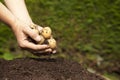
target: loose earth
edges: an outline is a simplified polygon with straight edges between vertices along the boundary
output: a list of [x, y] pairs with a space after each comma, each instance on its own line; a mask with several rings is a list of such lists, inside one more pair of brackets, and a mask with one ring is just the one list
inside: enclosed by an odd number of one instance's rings
[[10, 61], [5, 61], [7, 60], [0, 59], [0, 80], [106, 80], [101, 77], [95, 74], [89, 72], [79, 64], [76, 62], [64, 59], [47, 59], [43, 58], [39, 59], [27, 58], [23, 58], [19, 59], [15, 59]]

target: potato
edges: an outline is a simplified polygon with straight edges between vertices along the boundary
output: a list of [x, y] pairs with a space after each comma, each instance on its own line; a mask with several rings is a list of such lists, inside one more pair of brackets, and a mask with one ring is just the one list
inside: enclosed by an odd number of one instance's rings
[[51, 31], [50, 27], [44, 27], [41, 33], [43, 36], [43, 37], [47, 39], [51, 37], [52, 29]]
[[53, 38], [51, 38], [47, 40], [48, 42], [49, 47], [50, 45], [50, 48], [55, 49], [56, 47], [56, 40]]
[[56, 47], [56, 40], [52, 37], [51, 33], [52, 35], [52, 31], [50, 27], [44, 27], [42, 31], [40, 33], [39, 31], [36, 26], [37, 25], [32, 25], [30, 26], [32, 30], [33, 29], [36, 33], [37, 32], [41, 38], [40, 42], [37, 43], [40, 44], [44, 44], [42, 43], [47, 44], [49, 45], [51, 49], [55, 49]]

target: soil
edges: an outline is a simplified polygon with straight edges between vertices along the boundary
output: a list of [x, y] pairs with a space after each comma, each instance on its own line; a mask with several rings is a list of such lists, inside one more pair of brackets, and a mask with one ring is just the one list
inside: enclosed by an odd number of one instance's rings
[[27, 58], [23, 58], [21, 59], [16, 59], [9, 61], [5, 61], [7, 60], [0, 59], [0, 80], [106, 80], [101, 77], [95, 74], [89, 72], [84, 68], [83, 68], [81, 64], [76, 63], [76, 62], [63, 59], [39, 59]]

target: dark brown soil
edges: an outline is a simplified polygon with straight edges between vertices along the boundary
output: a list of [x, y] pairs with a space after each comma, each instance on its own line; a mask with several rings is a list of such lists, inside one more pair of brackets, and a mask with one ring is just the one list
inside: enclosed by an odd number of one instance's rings
[[36, 59], [25, 58], [21, 59], [16, 59], [11, 61], [7, 61], [0, 59], [0, 80], [106, 80], [104, 79], [99, 76], [95, 74], [90, 73], [79, 64], [75, 62], [66, 60], [64, 59]]

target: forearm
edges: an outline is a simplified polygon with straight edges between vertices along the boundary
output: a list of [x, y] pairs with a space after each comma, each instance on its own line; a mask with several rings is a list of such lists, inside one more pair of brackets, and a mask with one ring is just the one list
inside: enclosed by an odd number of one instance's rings
[[16, 19], [10, 11], [0, 2], [0, 20], [7, 24], [12, 28], [13, 28], [12, 25], [14, 25], [16, 21]]
[[4, 1], [6, 5], [15, 16], [20, 20], [24, 22], [29, 25], [33, 23], [31, 19], [25, 4], [25, 1], [23, 0], [4, 0]]

